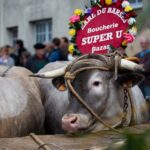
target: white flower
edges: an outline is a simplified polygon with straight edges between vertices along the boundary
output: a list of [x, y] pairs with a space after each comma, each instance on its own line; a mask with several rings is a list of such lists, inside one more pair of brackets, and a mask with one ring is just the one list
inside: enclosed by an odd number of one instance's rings
[[125, 7], [130, 5], [131, 4], [127, 1], [123, 1], [122, 3], [122, 7], [125, 8]]
[[135, 22], [136, 24], [136, 22], [135, 18], [133, 18], [131, 17], [128, 21], [128, 22], [129, 25], [133, 25]]
[[136, 27], [132, 27], [132, 29], [129, 29], [129, 33], [135, 36], [137, 33], [137, 28]]

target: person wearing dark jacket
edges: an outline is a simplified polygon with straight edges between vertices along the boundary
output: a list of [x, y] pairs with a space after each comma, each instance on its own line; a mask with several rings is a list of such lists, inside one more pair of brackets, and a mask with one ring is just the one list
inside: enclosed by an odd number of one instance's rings
[[30, 70], [34, 73], [36, 73], [45, 66], [48, 62], [45, 57], [45, 45], [41, 44], [42, 43], [38, 43], [34, 45], [35, 51], [35, 55], [30, 58], [27, 62], [25, 66], [26, 68]]
[[23, 66], [21, 62], [21, 59], [24, 52], [27, 52], [27, 50], [24, 46], [24, 44], [23, 40], [19, 39], [17, 40], [16, 41], [16, 49], [18, 54], [17, 58], [18, 56], [18, 59], [16, 63], [17, 66]]
[[49, 62], [56, 62], [54, 61], [62, 60], [62, 58], [60, 46], [60, 39], [59, 38], [55, 38], [52, 40], [52, 44], [54, 48], [52, 50], [49, 54], [48, 59]]
[[63, 37], [59, 40], [61, 40], [61, 46], [60, 44], [61, 50], [62, 60], [67, 61], [68, 59], [69, 52], [68, 54], [69, 41], [67, 37]]

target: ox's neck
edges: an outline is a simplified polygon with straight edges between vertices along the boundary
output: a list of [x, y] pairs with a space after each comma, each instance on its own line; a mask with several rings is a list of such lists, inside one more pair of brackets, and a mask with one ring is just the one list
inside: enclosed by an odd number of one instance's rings
[[130, 124], [131, 120], [132, 113], [131, 110], [131, 104], [129, 98], [129, 96], [127, 102], [128, 106], [127, 111], [127, 115], [124, 115], [125, 114], [124, 111], [124, 90], [122, 86], [116, 86], [113, 84], [111, 82], [109, 88], [110, 86], [109, 93], [110, 93], [108, 98], [107, 103], [105, 107], [104, 113], [103, 113], [102, 117], [104, 120], [106, 122], [113, 127], [120, 126], [118, 125], [122, 124], [122, 121], [124, 116], [126, 117], [126, 119], [123, 125], [126, 126]]
[[[124, 113], [123, 109], [124, 105], [124, 91], [122, 87], [117, 87], [112, 84], [111, 83], [110, 90], [109, 88], [110, 93], [103, 115], [101, 116], [105, 122], [106, 122], [112, 127], [116, 127], [121, 125]], [[122, 125], [125, 126], [130, 125], [132, 120], [132, 125], [140, 124], [142, 123], [146, 123], [148, 119], [148, 115], [147, 110], [146, 103], [142, 94], [138, 86], [136, 86], [128, 90], [130, 95], [129, 97], [128, 95], [128, 105], [126, 119], [125, 123]], [[101, 124], [97, 126], [97, 127], [94, 131], [94, 132], [97, 131], [107, 128], [102, 124]]]

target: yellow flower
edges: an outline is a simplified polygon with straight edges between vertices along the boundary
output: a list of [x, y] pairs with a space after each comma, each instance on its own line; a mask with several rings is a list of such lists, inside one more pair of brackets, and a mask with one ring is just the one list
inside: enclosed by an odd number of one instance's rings
[[125, 12], [129, 12], [133, 10], [133, 9], [130, 5], [125, 7]]
[[111, 0], [105, 0], [106, 5], [112, 5], [113, 1]]
[[122, 46], [127, 46], [127, 41], [125, 39], [122, 43]]
[[70, 45], [69, 46], [68, 50], [70, 54], [73, 54], [74, 50], [74, 45], [72, 44]]
[[129, 28], [129, 33], [135, 36], [137, 33], [137, 28], [138, 27], [134, 26], [130, 29]]
[[137, 32], [137, 28], [138, 27], [134, 26], [132, 28], [133, 31]]
[[76, 30], [74, 29], [70, 29], [69, 31], [69, 35], [72, 36], [74, 36], [76, 34]]
[[79, 16], [84, 12], [80, 9], [76, 9], [74, 12], [74, 14]]

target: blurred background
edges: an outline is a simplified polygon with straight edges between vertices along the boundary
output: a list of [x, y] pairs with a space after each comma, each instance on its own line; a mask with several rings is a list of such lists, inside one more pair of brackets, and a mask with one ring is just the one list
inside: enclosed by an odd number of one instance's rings
[[138, 34], [135, 41], [131, 44], [129, 44], [126, 50], [128, 55], [131, 56], [135, 55], [136, 54], [141, 51], [142, 48], [140, 43], [140, 39], [144, 37], [145, 38], [150, 40], [150, 0], [129, 0], [132, 4], [133, 8], [134, 6], [135, 11], [138, 15], [136, 19], [137, 19], [137, 22]]

